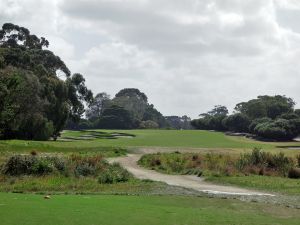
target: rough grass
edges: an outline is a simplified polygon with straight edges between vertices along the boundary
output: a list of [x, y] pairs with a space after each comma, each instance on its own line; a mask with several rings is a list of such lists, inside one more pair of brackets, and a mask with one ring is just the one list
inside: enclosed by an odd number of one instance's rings
[[251, 189], [262, 190], [270, 192], [276, 192], [284, 194], [293, 195], [300, 195], [300, 179], [292, 179], [281, 177], [260, 176], [254, 175], [250, 175], [252, 176], [211, 176], [206, 178], [206, 180], [212, 182], [220, 184], [228, 185], [232, 185]]
[[[165, 153], [147, 154], [142, 156], [138, 163], [146, 168], [155, 170], [159, 172], [170, 174], [187, 174], [200, 176], [204, 176], [207, 181], [224, 184], [248, 188], [263, 190], [269, 192], [278, 192], [291, 195], [300, 195], [300, 179], [294, 179], [283, 177], [283, 174], [279, 172], [277, 167], [272, 168], [268, 168], [266, 164], [260, 165], [252, 165], [246, 168], [238, 168], [239, 163], [241, 158], [244, 159], [243, 155], [239, 157], [227, 154], [223, 155], [219, 154], [181, 153], [173, 152], [175, 153]], [[261, 156], [267, 156], [271, 159], [279, 156], [274, 154], [265, 154], [259, 151]], [[257, 153], [257, 150], [253, 150], [252, 154]], [[260, 174], [263, 168], [264, 174]], [[251, 154], [247, 154], [247, 156], [252, 156]]]
[[235, 200], [174, 196], [102, 196], [80, 195], [56, 195], [47, 200], [43, 199], [43, 196], [26, 194], [27, 195], [0, 193], [0, 212], [1, 224], [10, 225], [35, 225], [39, 224], [48, 225], [59, 224], [69, 225], [74, 224], [87, 225], [94, 224], [117, 225], [129, 224], [134, 225], [146, 224], [151, 225], [167, 225], [182, 224], [196, 225], [200, 224], [204, 225], [211, 224], [241, 224], [246, 225], [267, 224], [281, 224], [298, 225], [300, 218], [299, 210], [257, 203], [246, 203]]
[[[87, 193], [115, 194], [174, 194], [178, 191], [181, 193], [186, 194], [180, 189], [175, 189], [169, 188], [166, 184], [159, 182], [155, 182], [144, 180], [131, 179], [127, 182], [123, 182], [110, 184], [100, 184], [97, 179], [90, 177], [80, 177], [80, 178], [60, 176], [56, 175], [48, 175], [46, 176], [38, 177], [34, 176], [12, 177], [0, 177], [0, 192], [36, 193], [74, 193], [78, 194]], [[188, 192], [185, 193], [189, 194]]]

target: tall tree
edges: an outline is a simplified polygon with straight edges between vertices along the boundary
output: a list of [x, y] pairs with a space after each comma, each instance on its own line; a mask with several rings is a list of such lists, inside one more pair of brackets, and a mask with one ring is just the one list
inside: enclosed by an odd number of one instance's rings
[[112, 104], [118, 105], [125, 108], [125, 109], [129, 111], [136, 120], [142, 120], [144, 114], [148, 104], [148, 100], [146, 95], [138, 90], [139, 89], [131, 88], [125, 88], [118, 92], [115, 96], [112, 101]]
[[93, 99], [91, 103], [86, 111], [86, 117], [90, 120], [94, 120], [100, 117], [105, 109], [106, 108], [109, 106], [111, 99], [110, 101], [110, 97], [107, 93], [103, 92], [102, 93], [98, 93]]
[[[0, 137], [5, 138], [47, 139], [51, 136], [55, 138], [63, 128], [68, 117], [78, 121], [84, 110], [84, 102], [89, 103], [92, 98], [92, 92], [86, 88], [84, 77], [79, 74], [72, 75], [64, 62], [50, 51], [45, 49], [50, 43], [44, 38], [39, 38], [35, 35], [31, 34], [28, 29], [9, 23], [5, 23], [0, 31], [0, 88], [1, 86], [0, 96], [6, 96], [4, 100], [0, 101]], [[61, 80], [57, 75], [57, 71], [62, 71], [65, 76], [65, 80]]]

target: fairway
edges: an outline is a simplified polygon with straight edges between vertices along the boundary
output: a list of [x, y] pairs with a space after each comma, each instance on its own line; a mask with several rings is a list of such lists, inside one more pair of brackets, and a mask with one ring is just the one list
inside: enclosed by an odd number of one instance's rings
[[300, 216], [297, 210], [278, 206], [255, 203], [250, 203], [246, 204], [240, 201], [234, 200], [214, 199], [202, 197], [158, 196], [118, 196], [102, 195], [98, 196], [82, 195], [57, 195], [48, 200], [43, 199], [42, 195], [18, 194], [12, 194], [0, 193], [0, 212], [1, 224], [10, 225], [54, 225], [69, 225], [73, 224], [88, 225], [98, 224], [109, 225], [118, 225], [127, 224], [136, 225], [147, 224], [151, 225], [186, 224], [241, 224], [245, 225], [256, 224], [285, 224], [294, 225], [299, 224]]
[[[109, 138], [100, 138], [89, 140], [74, 140], [87, 132], [83, 131], [65, 131], [62, 135], [62, 140], [41, 142], [37, 141], [9, 140], [5, 141], [0, 141], [0, 151], [28, 151], [35, 150], [43, 152], [65, 152], [88, 151], [104, 151], [113, 147], [129, 148], [142, 147], [157, 147], [180, 148], [190, 148], [231, 149], [248, 150], [256, 147], [260, 147], [267, 150], [276, 149], [280, 151], [284, 150], [276, 147], [281, 146], [295, 145], [295, 142], [273, 142], [267, 143], [253, 140], [242, 137], [237, 137], [227, 136], [223, 133], [197, 130], [98, 130], [96, 131], [107, 133], [121, 132], [135, 136], [131, 137], [126, 136], [113, 139]], [[284, 152], [298, 152], [295, 150], [285, 149]], [[64, 138], [71, 138], [68, 141]]]

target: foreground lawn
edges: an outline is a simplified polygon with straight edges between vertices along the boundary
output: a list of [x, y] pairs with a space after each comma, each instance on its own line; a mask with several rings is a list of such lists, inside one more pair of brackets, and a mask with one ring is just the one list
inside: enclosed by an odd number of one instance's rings
[[33, 225], [38, 224], [48, 225], [59, 224], [67, 225], [76, 224], [85, 225], [100, 224], [107, 225], [114, 224], [116, 225], [129, 224], [133, 225], [148, 224], [166, 225], [171, 224], [203, 224], [241, 224], [246, 225], [255, 224], [290, 224], [299, 224], [300, 218], [299, 210], [257, 203], [247, 203], [234, 200], [214, 199], [210, 198], [167, 196], [119, 196], [61, 195], [57, 195], [48, 200], [44, 200], [42, 195], [22, 194], [14, 194], [0, 193], [0, 212], [1, 224], [10, 225]]
[[[105, 132], [96, 139], [84, 140], [79, 137], [86, 134], [86, 132], [74, 131], [65, 131], [62, 135], [63, 140], [39, 142], [37, 141], [10, 140], [6, 141], [0, 141], [0, 151], [26, 151], [37, 150], [43, 152], [69, 152], [92, 151], [109, 151], [113, 148], [118, 147], [124, 148], [131, 147], [159, 147], [182, 148], [193, 148], [226, 149], [234, 149], [238, 152], [256, 147], [260, 147], [266, 150], [274, 150], [278, 146], [295, 145], [295, 142], [279, 143], [269, 143], [261, 142], [239, 137], [230, 137], [218, 132], [213, 132], [197, 130], [118, 130], [114, 131], [110, 130], [96, 130], [99, 132]], [[114, 140], [104, 133], [114, 133], [115, 132], [122, 132], [133, 136], [116, 137]], [[300, 150], [277, 149], [277, 151], [284, 151], [288, 154], [294, 154]]]

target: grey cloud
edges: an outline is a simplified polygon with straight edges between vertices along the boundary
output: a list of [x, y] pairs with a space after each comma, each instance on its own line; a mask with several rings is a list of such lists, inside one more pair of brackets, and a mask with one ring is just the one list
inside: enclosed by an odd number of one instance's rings
[[65, 60], [73, 72], [79, 72], [85, 75], [87, 84], [95, 93], [105, 91], [112, 95], [123, 87], [137, 87], [148, 95], [150, 101], [164, 114], [186, 114], [194, 117], [217, 104], [227, 105], [232, 109], [236, 103], [264, 94], [285, 94], [300, 102], [299, 88], [300, 78], [300, 67], [298, 60], [300, 56], [299, 11], [298, 4], [285, 0], [164, 0], [59, 0], [47, 1], [30, 0], [26, 1], [16, 0], [0, 0], [0, 23], [10, 21], [28, 27], [33, 33], [48, 37], [51, 49]]

